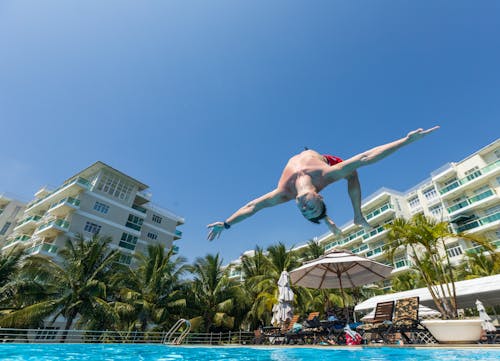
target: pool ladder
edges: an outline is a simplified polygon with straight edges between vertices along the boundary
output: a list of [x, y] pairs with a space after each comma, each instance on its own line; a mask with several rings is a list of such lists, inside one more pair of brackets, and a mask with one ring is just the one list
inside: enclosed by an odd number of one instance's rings
[[[178, 345], [182, 343], [187, 335], [188, 335], [191, 329], [191, 324], [188, 320], [184, 319], [179, 319], [166, 334], [164, 338], [163, 339], [163, 343], [165, 344]], [[174, 337], [175, 333], [177, 333], [179, 330], [184, 324], [187, 327], [176, 337]]]

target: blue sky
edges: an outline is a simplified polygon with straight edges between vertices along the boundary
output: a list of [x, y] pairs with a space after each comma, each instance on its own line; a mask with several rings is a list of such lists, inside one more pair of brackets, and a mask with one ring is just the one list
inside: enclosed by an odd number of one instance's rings
[[[292, 202], [264, 211], [226, 231], [218, 241], [206, 242], [206, 224], [224, 219], [248, 201], [273, 189], [288, 158], [307, 147], [346, 158], [366, 149], [404, 136], [409, 130], [439, 124], [442, 128], [431, 136], [400, 150], [381, 162], [359, 171], [365, 197], [383, 186], [403, 191], [428, 177], [430, 172], [450, 161], [458, 161], [498, 138], [500, 119], [500, 5], [499, 1], [290, 1], [122, 1], [5, 1], [0, 2], [0, 117], [2, 137], [0, 192], [10, 192], [28, 200], [43, 184], [56, 185], [98, 159], [150, 185], [156, 203], [186, 218], [179, 252], [190, 260], [218, 251], [227, 262], [256, 245], [264, 247], [280, 241], [291, 247], [326, 232], [326, 228], [305, 221]], [[332, 218], [342, 225], [353, 217], [345, 183], [338, 183], [323, 192]]]

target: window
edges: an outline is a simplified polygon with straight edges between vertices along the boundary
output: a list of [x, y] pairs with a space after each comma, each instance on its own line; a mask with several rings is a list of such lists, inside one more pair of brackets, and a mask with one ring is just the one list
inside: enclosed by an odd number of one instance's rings
[[109, 174], [104, 174], [101, 178], [97, 186], [97, 190], [101, 191], [119, 199], [125, 201], [129, 200], [131, 194], [134, 186], [130, 183], [113, 175]]
[[409, 204], [411, 208], [415, 208], [419, 206], [420, 205], [420, 201], [419, 201], [418, 197], [415, 197], [409, 200]]
[[431, 200], [437, 197], [437, 193], [435, 188], [433, 187], [429, 189], [428, 189], [423, 192], [424, 195], [427, 200]]
[[162, 221], [162, 217], [161, 217], [157, 215], [153, 214], [152, 219], [155, 222], [160, 224]]
[[104, 214], [107, 214], [109, 210], [109, 206], [103, 203], [96, 201], [94, 205], [94, 210], [95, 210]]
[[459, 244], [455, 243], [448, 246], [446, 246], [446, 251], [448, 255], [450, 258], [458, 256], [463, 254], [463, 250], [461, 246]]
[[118, 263], [126, 265], [130, 265], [132, 260], [132, 256], [127, 254], [122, 254], [124, 253], [120, 254], [118, 261]]
[[135, 230], [140, 231], [143, 223], [144, 219], [134, 215], [130, 214], [129, 213], [128, 220], [126, 223], [126, 227], [131, 228]]
[[433, 207], [429, 208], [430, 213], [435, 217], [437, 218], [441, 218], [443, 209], [441, 204], [440, 204]]
[[119, 246], [130, 250], [134, 250], [135, 249], [138, 238], [138, 237], [132, 235], [124, 232], [125, 233], [122, 233], [121, 241], [119, 242]]
[[151, 239], [156, 240], [158, 236], [158, 234], [152, 232], [148, 232], [147, 235], [147, 237]]
[[477, 166], [470, 169], [465, 172], [466, 178], [467, 180], [471, 180], [481, 175], [481, 171], [479, 171], [479, 169]]
[[5, 234], [12, 223], [10, 222], [6, 222], [0, 231], [0, 235], [4, 235]]
[[84, 231], [96, 235], [94, 234], [98, 234], [100, 232], [101, 226], [91, 222], [87, 221], [84, 228]]

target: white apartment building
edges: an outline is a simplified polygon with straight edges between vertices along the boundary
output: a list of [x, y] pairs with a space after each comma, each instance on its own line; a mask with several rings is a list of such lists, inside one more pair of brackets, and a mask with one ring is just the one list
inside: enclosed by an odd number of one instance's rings
[[[431, 173], [430, 177], [407, 191], [403, 192], [382, 188], [362, 201], [363, 213], [373, 229], [367, 232], [351, 221], [341, 227], [342, 236], [336, 239], [330, 231], [315, 240], [324, 247], [326, 251], [335, 248], [346, 249], [360, 255], [394, 267], [393, 273], [398, 273], [411, 267], [411, 256], [403, 252], [397, 254], [392, 264], [383, 248], [388, 241], [385, 225], [393, 222], [395, 218], [409, 218], [419, 212], [440, 220], [449, 221], [456, 232], [464, 232], [482, 236], [491, 242], [500, 253], [500, 139], [499, 139], [457, 163], [449, 163]], [[463, 239], [451, 238], [446, 241], [446, 250], [452, 262], [460, 262], [466, 250], [477, 250], [476, 245]], [[231, 274], [235, 277], [240, 276], [235, 269]], [[238, 262], [234, 261], [230, 263], [237, 266]]]
[[2, 194], [0, 196], [0, 247], [5, 242], [7, 238], [12, 232], [17, 223], [23, 215], [26, 204], [18, 200], [13, 197]]
[[64, 181], [58, 188], [50, 190], [44, 187], [35, 193], [35, 198], [27, 205], [20, 219], [5, 242], [0, 244], [3, 251], [18, 244], [23, 244], [32, 255], [37, 253], [55, 256], [60, 248], [64, 246], [66, 240], [80, 234], [87, 237], [97, 234], [104, 237], [109, 236], [113, 239], [109, 247], [121, 250], [121, 263], [131, 264], [135, 252], [146, 252], [147, 245], [160, 243], [168, 250], [173, 247], [177, 253], [178, 249], [173, 242], [182, 238], [182, 232], [176, 228], [184, 223], [184, 218], [151, 204], [151, 194], [147, 192], [148, 186], [137, 180], [99, 161]]

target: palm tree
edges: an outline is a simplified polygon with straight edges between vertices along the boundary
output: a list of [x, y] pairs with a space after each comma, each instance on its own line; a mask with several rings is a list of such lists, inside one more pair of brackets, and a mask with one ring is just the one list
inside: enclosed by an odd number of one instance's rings
[[60, 315], [64, 316], [66, 321], [64, 329], [69, 330], [77, 316], [81, 317], [79, 322], [84, 323], [94, 318], [96, 314], [103, 314], [102, 310], [107, 307], [107, 285], [109, 281], [109, 276], [119, 256], [119, 250], [109, 250], [108, 245], [112, 241], [110, 237], [101, 238], [96, 235], [87, 241], [82, 235], [77, 235], [74, 241], [68, 238], [64, 247], [58, 252], [61, 262], [59, 263], [52, 259], [37, 255], [25, 258], [22, 271], [23, 279], [30, 279], [44, 289], [44, 299], [40, 301], [12, 312], [2, 318], [1, 324], [7, 327], [20, 327], [43, 319], [50, 315], [54, 317], [52, 323]]
[[129, 268], [116, 274], [113, 280], [113, 287], [120, 290], [113, 304], [118, 320], [122, 320], [122, 326], [117, 328], [127, 329], [134, 328], [137, 321], [140, 331], [147, 331], [153, 324], [163, 328], [175, 322], [180, 316], [180, 312], [186, 305], [186, 300], [180, 288], [180, 278], [186, 269], [184, 257], [173, 258], [173, 248], [165, 254], [163, 245], [148, 245], [146, 255], [138, 253], [135, 257], [137, 261], [137, 267]]
[[13, 247], [6, 253], [0, 253], [0, 303], [3, 298], [12, 296], [12, 294], [8, 293], [5, 287], [15, 276], [19, 270], [21, 266], [21, 262], [23, 254], [23, 250], [17, 247]]
[[228, 277], [227, 270], [222, 268], [222, 260], [218, 254], [214, 255], [209, 254], [202, 258], [197, 258], [194, 264], [189, 268], [194, 277], [192, 284], [192, 294], [193, 306], [196, 310], [197, 316], [193, 320], [193, 324], [202, 322], [206, 332], [212, 331], [216, 328], [221, 328], [232, 329], [234, 325], [234, 318], [232, 314], [237, 287]]
[[477, 252], [469, 251], [465, 253], [464, 261], [460, 265], [458, 269], [458, 276], [462, 279], [469, 279], [494, 275], [500, 273], [500, 262], [496, 253], [491, 254], [487, 255], [482, 252]]
[[394, 260], [395, 254], [401, 250], [410, 251], [413, 258], [414, 267], [427, 287], [437, 308], [445, 318], [457, 318], [457, 309], [455, 285], [455, 276], [445, 245], [445, 240], [451, 237], [472, 240], [488, 250], [492, 250], [491, 245], [483, 240], [474, 238], [463, 233], [455, 234], [450, 231], [450, 226], [448, 222], [439, 222], [421, 214], [417, 214], [409, 220], [401, 219], [396, 219], [393, 223], [386, 226], [389, 230], [389, 242], [386, 246], [390, 259]]

